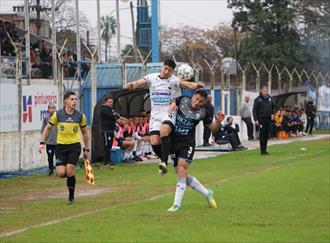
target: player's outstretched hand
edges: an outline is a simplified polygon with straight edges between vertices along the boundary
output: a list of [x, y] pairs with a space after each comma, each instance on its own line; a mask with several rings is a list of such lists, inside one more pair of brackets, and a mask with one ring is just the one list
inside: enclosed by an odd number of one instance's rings
[[220, 111], [218, 112], [217, 112], [215, 117], [217, 121], [222, 122], [223, 121], [225, 117], [223, 113]]
[[134, 83], [128, 83], [126, 86], [127, 89], [132, 90], [134, 89]]
[[197, 84], [196, 87], [196, 89], [201, 89], [205, 87], [203, 83], [199, 82], [195, 83]]

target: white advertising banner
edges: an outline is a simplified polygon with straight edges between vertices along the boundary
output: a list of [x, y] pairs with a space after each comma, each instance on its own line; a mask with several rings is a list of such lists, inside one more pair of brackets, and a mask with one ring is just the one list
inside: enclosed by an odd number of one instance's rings
[[318, 105], [317, 110], [320, 111], [330, 111], [330, 88], [324, 85], [323, 85], [319, 87], [318, 92]]
[[33, 86], [23, 86], [22, 91], [22, 131], [36, 130], [40, 130], [43, 119], [47, 114], [48, 106], [49, 102], [54, 103], [57, 107], [58, 103], [58, 91], [57, 86], [50, 86], [37, 85]]
[[0, 132], [7, 132], [18, 131], [18, 98], [17, 96], [18, 92], [17, 85], [15, 84], [1, 83], [0, 86], [0, 115], [1, 113], [0, 120]]

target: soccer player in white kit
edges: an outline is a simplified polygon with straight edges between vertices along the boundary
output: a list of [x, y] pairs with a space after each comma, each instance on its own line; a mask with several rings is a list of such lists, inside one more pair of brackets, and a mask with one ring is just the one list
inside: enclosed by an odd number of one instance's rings
[[[181, 80], [180, 78], [173, 75], [174, 70], [176, 66], [175, 62], [172, 60], [165, 60], [160, 73], [147, 74], [144, 78], [127, 84], [127, 88], [132, 90], [139, 87], [148, 86], [150, 91], [151, 108], [150, 129], [150, 143], [157, 156], [161, 157], [161, 141], [160, 136], [169, 136], [172, 130], [172, 126], [168, 124], [161, 124], [165, 121], [174, 125], [176, 116], [175, 111], [170, 111], [169, 107], [173, 100], [181, 95], [181, 88], [194, 89], [202, 88], [205, 86], [201, 83], [198, 83]], [[159, 165], [159, 171], [161, 175], [167, 172], [167, 165], [161, 162]]]

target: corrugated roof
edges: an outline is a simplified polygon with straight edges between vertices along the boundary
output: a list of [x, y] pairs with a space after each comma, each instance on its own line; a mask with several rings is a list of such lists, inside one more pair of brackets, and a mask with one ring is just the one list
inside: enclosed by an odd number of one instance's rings
[[[97, 88], [121, 88], [122, 86], [122, 79], [123, 81], [122, 74], [122, 65], [120, 64], [97, 64], [96, 66], [97, 84]], [[92, 74], [91, 69], [82, 85], [84, 89], [85, 88], [90, 88], [91, 86], [91, 82]]]

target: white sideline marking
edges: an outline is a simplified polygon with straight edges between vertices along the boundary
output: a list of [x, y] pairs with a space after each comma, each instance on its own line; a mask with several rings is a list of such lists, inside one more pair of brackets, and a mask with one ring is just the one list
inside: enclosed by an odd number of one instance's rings
[[[2, 238], [14, 235], [33, 229], [56, 224], [77, 218], [94, 214], [123, 206], [132, 205], [143, 202], [151, 201], [156, 200], [165, 196], [172, 194], [172, 192], [168, 193], [165, 193], [141, 200], [139, 200], [132, 202], [121, 204], [92, 211], [71, 216], [67, 217], [38, 224], [23, 228], [15, 231], [5, 232], [0, 235], [0, 238]], [[226, 178], [216, 181], [210, 182], [213, 184], [217, 184], [230, 181], [239, 178], [251, 175], [259, 174], [292, 165], [292, 163], [288, 164], [279, 165], [269, 168], [265, 168], [261, 170], [257, 171], [248, 172], [244, 174], [230, 177]], [[325, 152], [328, 150], [323, 150], [316, 153], [304, 153], [300, 155], [296, 156], [292, 156], [288, 158], [282, 160], [278, 160], [271, 162], [271, 164], [275, 163], [288, 161], [297, 158], [304, 157]], [[302, 163], [302, 161], [295, 161], [294, 164]]]

